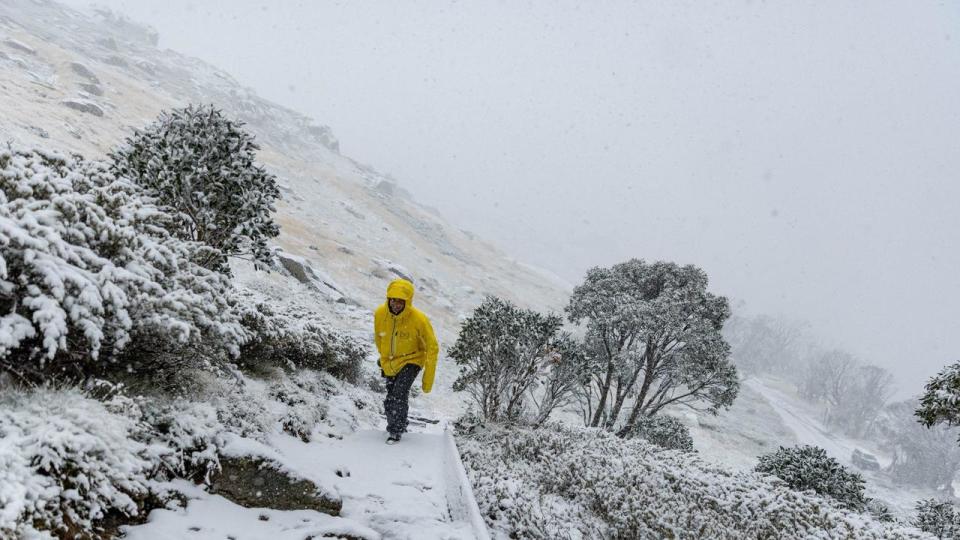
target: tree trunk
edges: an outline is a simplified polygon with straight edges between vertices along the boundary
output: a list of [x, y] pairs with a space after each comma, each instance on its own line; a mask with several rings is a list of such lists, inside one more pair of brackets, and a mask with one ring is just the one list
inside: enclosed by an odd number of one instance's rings
[[646, 360], [644, 363], [644, 379], [639, 393], [627, 421], [617, 434], [622, 437], [633, 427], [639, 414], [643, 408], [646, 398], [653, 381], [653, 375], [657, 362], [657, 349], [648, 341], [647, 346], [647, 350], [644, 355]]
[[589, 427], [597, 427], [599, 426], [606, 403], [607, 397], [612, 381], [614, 369], [614, 363], [608, 356], [607, 371], [603, 385], [600, 390], [600, 395], [598, 403]]

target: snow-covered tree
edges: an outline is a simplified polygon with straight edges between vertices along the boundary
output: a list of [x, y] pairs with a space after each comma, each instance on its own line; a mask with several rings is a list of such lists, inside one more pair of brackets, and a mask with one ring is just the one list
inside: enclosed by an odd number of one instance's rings
[[[575, 289], [566, 310], [571, 322], [586, 324], [586, 345], [595, 368], [584, 394], [589, 426], [602, 426], [608, 429], [621, 425], [620, 433], [626, 434], [641, 416], [653, 416], [668, 405], [684, 405], [713, 412], [732, 404], [739, 390], [736, 368], [729, 361], [730, 348], [721, 335], [722, 325], [731, 313], [726, 298], [707, 292], [707, 275], [694, 265], [681, 266], [666, 262], [648, 263], [635, 259], [608, 268], [594, 268], [588, 271], [585, 281]], [[621, 423], [621, 411], [632, 401], [626, 419]]]
[[641, 417], [626, 435], [628, 437], [637, 437], [667, 449], [693, 451], [693, 440], [687, 427], [679, 420], [669, 416], [659, 415], [652, 417]]
[[463, 323], [458, 339], [448, 353], [461, 367], [460, 375], [453, 385], [454, 390], [467, 392], [486, 420], [516, 420], [526, 413], [532, 415], [536, 423], [543, 423], [554, 408], [563, 404], [583, 377], [582, 356], [571, 339], [560, 331], [562, 320], [558, 315], [543, 315], [534, 311], [520, 308], [508, 301], [489, 295]]
[[826, 420], [829, 425], [837, 427], [849, 435], [862, 438], [872, 432], [875, 421], [894, 391], [892, 374], [877, 366], [869, 365], [861, 365], [854, 368], [847, 374], [843, 392], [829, 396], [829, 408], [826, 415]]
[[553, 411], [570, 404], [575, 398], [578, 390], [587, 382], [589, 375], [589, 365], [584, 354], [582, 345], [568, 334], [560, 332], [553, 340], [547, 352], [546, 361], [536, 383], [527, 394], [534, 410], [533, 425], [540, 426], [546, 422]]
[[273, 221], [274, 201], [280, 196], [275, 177], [255, 162], [258, 147], [241, 122], [228, 119], [220, 110], [212, 106], [189, 106], [162, 113], [155, 123], [129, 137], [125, 145], [111, 153], [115, 174], [133, 179], [161, 204], [169, 208], [176, 219], [170, 225], [170, 231], [182, 239], [204, 243], [214, 248], [201, 262], [205, 267], [229, 273], [226, 257], [235, 256], [268, 263], [272, 257], [265, 242], [279, 234], [279, 226]]
[[860, 363], [855, 357], [843, 350], [834, 349], [815, 353], [809, 360], [798, 387], [801, 396], [810, 401], [824, 406], [823, 416], [825, 423], [855, 437], [864, 437], [872, 431], [875, 421], [894, 391], [894, 377], [887, 371], [877, 366]]
[[864, 494], [865, 483], [862, 477], [857, 473], [850, 472], [836, 460], [828, 456], [822, 448], [806, 445], [787, 448], [782, 446], [776, 452], [760, 456], [754, 471], [775, 476], [787, 483], [791, 488], [802, 491], [812, 490], [819, 494], [837, 500], [843, 507], [857, 511], [862, 511], [866, 509], [867, 500]]
[[915, 412], [922, 424], [929, 427], [942, 423], [951, 426], [960, 426], [960, 361], [945, 368], [925, 385], [925, 391], [920, 401], [921, 407]]
[[960, 446], [956, 445], [957, 436], [960, 430], [946, 425], [934, 425], [928, 429], [918, 422], [914, 413], [916, 406], [916, 399], [891, 404], [887, 406], [877, 423], [879, 439], [885, 450], [892, 454], [893, 458], [886, 472], [898, 483], [936, 489], [948, 496], [953, 496], [953, 482], [960, 473]]
[[913, 522], [914, 526], [923, 531], [931, 534], [940, 539], [955, 539], [960, 538], [960, 514], [949, 501], [940, 501], [933, 499], [920, 500], [916, 505], [917, 515]]
[[[124, 349], [143, 341], [179, 345], [203, 342], [216, 345], [222, 351], [238, 352], [244, 333], [232, 311], [229, 280], [195, 263], [209, 251], [203, 245], [178, 239], [167, 232], [171, 217], [142, 197], [140, 188], [126, 179], [113, 177], [106, 164], [47, 152], [0, 150], [0, 368], [23, 380], [46, 371], [78, 376], [117, 358]], [[125, 367], [135, 369], [143, 358], [125, 358]]]

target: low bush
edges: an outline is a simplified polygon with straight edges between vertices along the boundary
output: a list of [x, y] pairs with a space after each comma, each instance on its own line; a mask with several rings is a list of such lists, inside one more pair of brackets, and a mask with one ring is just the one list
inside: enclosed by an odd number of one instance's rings
[[149, 493], [148, 477], [152, 468], [147, 445], [136, 440], [137, 422], [130, 417], [112, 413], [101, 403], [74, 389], [57, 390], [44, 389], [28, 392], [5, 389], [0, 404], [0, 537], [20, 537], [35, 533], [34, 528], [65, 538], [98, 538], [101, 528], [99, 523], [111, 513], [138, 516]]
[[242, 368], [252, 370], [262, 369], [266, 366], [279, 366], [288, 370], [309, 369], [328, 372], [341, 379], [354, 383], [360, 381], [362, 364], [369, 354], [369, 344], [336, 331], [315, 313], [301, 306], [293, 305], [284, 307], [282, 313], [275, 305], [258, 297], [250, 291], [240, 291], [240, 320], [248, 335], [247, 340], [241, 348], [237, 363]]
[[879, 523], [866, 515], [852, 513], [819, 496], [791, 490], [775, 479], [754, 473], [734, 473], [707, 464], [691, 453], [663, 450], [638, 439], [622, 439], [599, 429], [553, 426], [543, 429], [505, 428], [494, 425], [462, 431], [457, 435], [461, 453], [482, 512], [489, 526], [503, 536], [514, 538], [690, 538], [742, 539], [859, 538], [921, 538], [917, 530]]
[[[78, 378], [116, 366], [127, 346], [140, 341], [139, 351], [147, 353], [157, 347], [168, 349], [203, 343], [223, 351], [222, 355], [238, 352], [244, 333], [230, 305], [229, 280], [193, 262], [211, 248], [175, 238], [164, 228], [171, 217], [159, 209], [129, 180], [114, 177], [101, 162], [40, 151], [1, 150], [0, 155], [0, 367], [22, 381], [45, 380], [51, 376]], [[130, 372], [146, 368], [156, 356], [148, 354], [125, 355], [119, 365]]]
[[866, 509], [867, 500], [864, 494], [865, 483], [861, 475], [849, 471], [835, 459], [827, 455], [824, 449], [817, 447], [805, 445], [788, 448], [781, 447], [774, 453], [761, 456], [754, 471], [778, 477], [794, 490], [811, 490], [823, 496], [830, 497], [846, 508], [857, 511], [862, 511]]
[[630, 431], [626, 434], [628, 438], [636, 437], [666, 449], [693, 451], [693, 440], [687, 426], [674, 417], [662, 416], [643, 417], [638, 420]]
[[922, 531], [929, 533], [940, 539], [955, 539], [960, 538], [960, 514], [949, 501], [940, 501], [933, 499], [926, 499], [918, 502], [916, 506], [917, 514], [913, 524]]

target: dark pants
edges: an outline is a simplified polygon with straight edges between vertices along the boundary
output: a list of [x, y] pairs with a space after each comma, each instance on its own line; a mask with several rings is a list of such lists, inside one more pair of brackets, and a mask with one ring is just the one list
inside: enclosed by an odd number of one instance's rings
[[391, 434], [400, 434], [406, 431], [407, 426], [408, 404], [409, 391], [421, 368], [414, 364], [407, 364], [401, 368], [400, 372], [395, 377], [386, 377], [386, 385], [387, 393], [384, 403], [385, 413], [387, 420], [387, 431]]

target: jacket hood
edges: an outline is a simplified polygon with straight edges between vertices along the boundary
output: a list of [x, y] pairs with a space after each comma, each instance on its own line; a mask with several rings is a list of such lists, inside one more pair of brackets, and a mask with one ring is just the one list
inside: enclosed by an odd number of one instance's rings
[[388, 285], [386, 298], [397, 298], [405, 300], [407, 304], [412, 304], [415, 290], [413, 283], [404, 279], [396, 279]]

